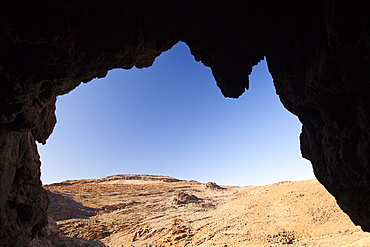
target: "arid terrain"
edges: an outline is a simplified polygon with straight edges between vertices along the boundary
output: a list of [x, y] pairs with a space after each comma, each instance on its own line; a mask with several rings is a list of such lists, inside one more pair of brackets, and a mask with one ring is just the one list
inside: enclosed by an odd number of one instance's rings
[[282, 182], [270, 185], [241, 187], [219, 186], [213, 182], [204, 184], [194, 181], [185, 181], [163, 176], [139, 175], [117, 175], [94, 180], [72, 180], [44, 186], [48, 190], [52, 202], [49, 209], [49, 215], [55, 219], [64, 236], [97, 241], [97, 246], [125, 247], [162, 246], [216, 246], [220, 247], [243, 246], [370, 246], [370, 234], [362, 232], [360, 228], [355, 226], [336, 204], [332, 196], [315, 180], [292, 182]]

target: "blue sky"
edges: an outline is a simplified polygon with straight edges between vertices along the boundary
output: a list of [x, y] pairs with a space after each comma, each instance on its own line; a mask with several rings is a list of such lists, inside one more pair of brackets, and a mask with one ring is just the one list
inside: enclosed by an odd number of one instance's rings
[[281, 181], [310, 179], [314, 177], [310, 163], [301, 157], [299, 149], [299, 136], [301, 125], [296, 117], [284, 109], [277, 96], [265, 61], [261, 61], [253, 70], [250, 79], [250, 89], [238, 99], [224, 98], [217, 86], [210, 69], [195, 61], [185, 43], [178, 43], [169, 51], [162, 54], [150, 68], [125, 70], [118, 69], [110, 71], [106, 77], [83, 84], [68, 94], [57, 98], [57, 112], [58, 122], [46, 145], [38, 145], [42, 163], [42, 180], [44, 184], [71, 179], [81, 179], [98, 178], [116, 174], [152, 174], [173, 176], [177, 178], [202, 182], [214, 181], [219, 184], [243, 186], [268, 184]]

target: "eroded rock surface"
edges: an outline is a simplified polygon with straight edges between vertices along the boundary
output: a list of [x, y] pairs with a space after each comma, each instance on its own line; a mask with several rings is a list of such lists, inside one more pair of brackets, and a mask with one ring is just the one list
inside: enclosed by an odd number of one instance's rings
[[10, 132], [1, 131], [0, 134], [0, 193], [0, 246], [28, 246], [28, 242], [46, 225], [47, 221], [45, 211], [48, 205], [48, 198], [40, 180], [40, 162], [36, 147], [35, 141], [31, 133], [27, 132], [23, 132], [9, 131]]
[[32, 240], [28, 246], [29, 247], [50, 247], [57, 242], [60, 236], [59, 236], [61, 232], [57, 224], [53, 218], [49, 217], [48, 216], [48, 221], [46, 226], [40, 230], [36, 237]]
[[54, 0], [18, 1], [7, 0], [0, 3], [0, 176], [0, 245], [11, 246], [21, 245], [31, 240], [46, 222], [47, 200], [39, 179], [39, 162], [34, 140], [45, 143], [56, 122], [54, 113], [56, 96], [68, 93], [82, 82], [87, 82], [97, 77], [104, 77], [108, 70], [115, 68], [129, 69], [135, 66], [139, 68], [150, 66], [156, 57], [179, 41], [187, 42], [195, 58], [211, 68], [218, 86], [226, 97], [239, 97], [249, 86], [248, 77], [253, 66], [265, 56], [278, 93], [284, 106], [298, 117], [303, 124], [301, 143], [303, 156], [312, 161], [315, 173], [319, 180], [337, 200], [342, 209], [365, 230], [370, 231], [369, 199], [370, 195], [370, 100], [369, 96], [370, 65], [370, 19], [366, 3], [354, 3], [348, 0], [280, 1], [207, 2], [191, 1], [119, 1], [115, 0], [79, 1]]
[[[225, 186], [221, 189], [213, 190], [207, 188], [205, 184], [192, 181], [147, 183], [136, 184], [134, 180], [125, 180], [123, 176], [120, 184], [102, 184], [100, 179], [92, 180], [88, 183], [76, 181], [64, 185], [52, 184], [44, 187], [49, 190], [69, 197], [82, 207], [95, 208], [98, 214], [82, 219], [77, 214], [66, 220], [57, 220], [62, 236], [101, 242], [110, 247], [135, 246], [139, 247], [144, 246], [240, 246], [244, 247], [271, 246], [283, 246], [288, 245], [293, 247], [312, 246], [328, 247], [337, 246], [348, 246], [370, 246], [370, 233], [364, 233], [360, 228], [355, 226], [336, 204], [334, 198], [315, 180], [292, 182], [282, 182], [270, 185], [241, 187]], [[61, 211], [67, 205], [60, 201], [53, 201], [60, 204]]]

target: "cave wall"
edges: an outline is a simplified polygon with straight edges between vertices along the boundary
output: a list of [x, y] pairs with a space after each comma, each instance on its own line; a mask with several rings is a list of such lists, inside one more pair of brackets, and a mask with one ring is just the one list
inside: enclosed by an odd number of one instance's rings
[[239, 97], [249, 86], [248, 78], [253, 66], [265, 57], [277, 91], [284, 106], [299, 118], [303, 125], [301, 137], [301, 148], [303, 156], [311, 161], [317, 178], [336, 199], [341, 208], [350, 216], [354, 222], [369, 232], [370, 166], [370, 127], [369, 68], [370, 26], [369, 9], [364, 5], [343, 0], [301, 1], [283, 0], [253, 1], [228, 1], [223, 3], [204, 1], [95, 0], [91, 1], [45, 0], [26, 1], [8, 0], [0, 2], [0, 204], [0, 246], [25, 246], [46, 223], [46, 212], [48, 201], [40, 182], [40, 163], [35, 142], [45, 143], [56, 123], [55, 110], [56, 97], [72, 90], [82, 82], [87, 82], [97, 77], [104, 77], [109, 70], [115, 68], [131, 69], [134, 65], [139, 68], [151, 66], [155, 58], [178, 42], [183, 41], [187, 43], [195, 59], [210, 67], [218, 85], [225, 97]]

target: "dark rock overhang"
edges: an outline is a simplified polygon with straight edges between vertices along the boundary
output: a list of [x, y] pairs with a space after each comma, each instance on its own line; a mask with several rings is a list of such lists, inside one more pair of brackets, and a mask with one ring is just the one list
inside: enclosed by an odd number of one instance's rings
[[253, 66], [266, 56], [276, 89], [284, 106], [299, 118], [303, 125], [301, 137], [301, 148], [303, 156], [311, 161], [317, 178], [336, 199], [341, 208], [350, 216], [354, 223], [369, 231], [370, 167], [370, 93], [370, 19], [367, 4], [336, 0], [314, 1], [232, 1], [222, 2], [196, 1], [127, 1], [111, 0], [79, 1], [58, 0], [14, 1], [7, 0], [0, 3], [0, 178], [0, 246], [24, 246], [42, 228], [46, 221], [47, 198], [40, 181], [40, 164], [34, 140], [45, 143], [57, 122], [54, 114], [56, 97], [72, 90], [82, 82], [87, 82], [97, 77], [104, 77], [109, 70], [115, 68], [129, 69], [135, 66], [139, 68], [151, 66], [155, 58], [178, 42], [183, 41], [189, 46], [195, 59], [210, 67], [221, 91], [227, 97], [239, 97], [248, 87], [248, 78]]

